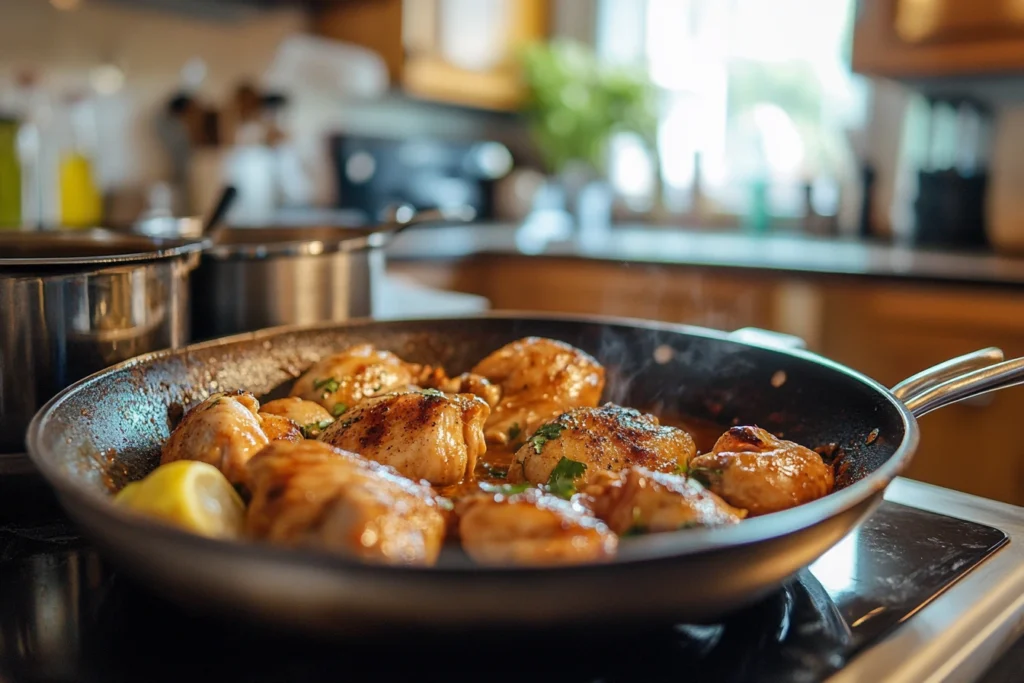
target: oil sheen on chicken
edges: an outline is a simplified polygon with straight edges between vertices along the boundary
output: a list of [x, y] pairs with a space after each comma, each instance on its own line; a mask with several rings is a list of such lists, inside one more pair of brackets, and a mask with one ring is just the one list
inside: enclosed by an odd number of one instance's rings
[[313, 440], [306, 440], [300, 443], [274, 442], [249, 461], [252, 499], [247, 512], [246, 531], [250, 537], [293, 547], [309, 547], [350, 555], [372, 562], [397, 565], [434, 565], [444, 538], [445, 518], [431, 489], [400, 476], [390, 468]]
[[830, 493], [835, 482], [832, 468], [824, 462], [819, 454], [794, 442], [783, 440], [762, 429], [751, 426], [738, 426], [730, 429], [717, 441], [711, 453], [703, 454], [691, 460], [691, 471], [706, 482], [712, 490], [733, 506], [747, 510], [751, 516], [784, 510], [812, 501]]
[[533, 488], [513, 495], [482, 493], [461, 499], [455, 507], [459, 518], [459, 532], [463, 548], [475, 562], [486, 565], [558, 565], [596, 562], [612, 558], [617, 549], [617, 538], [604, 523], [594, 517], [579, 503], [564, 500]]
[[615, 472], [631, 466], [639, 466], [656, 471], [673, 472], [685, 468], [697, 451], [692, 437], [685, 430], [661, 424], [656, 416], [609, 403], [599, 408], [577, 408], [564, 413], [551, 423], [544, 425], [517, 450], [507, 475], [510, 482], [528, 481], [535, 484], [546, 483], [557, 464], [564, 458], [587, 465], [582, 482], [590, 481], [601, 472]]
[[407, 363], [391, 352], [377, 349], [370, 344], [360, 344], [325, 358], [316, 363], [295, 382], [291, 394], [320, 404], [334, 416], [341, 415], [366, 398], [406, 388], [415, 384], [416, 377], [422, 370], [421, 366]]
[[473, 472], [477, 459], [486, 449], [482, 428], [490, 409], [481, 398], [468, 394], [448, 395], [436, 390], [425, 390], [390, 394], [366, 400], [324, 430], [319, 439], [339, 448], [357, 453], [366, 458], [392, 466], [402, 475], [415, 480], [423, 479], [438, 486], [457, 484]]
[[596, 406], [603, 390], [605, 378], [604, 368], [590, 355], [566, 343], [544, 338], [528, 337], [509, 344], [488, 355], [472, 369], [472, 373], [483, 377], [501, 388], [501, 398], [493, 408], [485, 428], [485, 435], [489, 442], [507, 445], [518, 434], [529, 434], [538, 426], [570, 408], [584, 406]]
[[164, 444], [161, 456], [161, 465], [181, 459], [202, 461], [215, 466], [233, 483], [245, 483], [247, 461], [270, 441], [263, 430], [259, 413], [259, 401], [249, 392], [239, 392], [235, 394], [215, 394], [189, 410]]
[[606, 522], [611, 530], [618, 534], [635, 534], [664, 532], [693, 527], [735, 524], [745, 518], [746, 512], [733, 507], [697, 482], [682, 475], [654, 471], [641, 467], [632, 467], [617, 473], [603, 472], [587, 487], [586, 494], [591, 501], [589, 506], [599, 518]]

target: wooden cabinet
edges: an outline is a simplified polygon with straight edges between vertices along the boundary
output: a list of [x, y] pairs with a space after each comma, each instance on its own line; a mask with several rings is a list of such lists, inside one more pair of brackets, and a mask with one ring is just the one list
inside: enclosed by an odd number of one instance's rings
[[378, 52], [387, 64], [393, 84], [419, 98], [496, 110], [514, 110], [522, 105], [524, 94], [517, 64], [517, 53], [524, 44], [548, 37], [551, 8], [546, 0], [347, 0], [339, 3], [322, 6], [314, 21], [317, 32], [322, 35], [364, 46]]
[[[751, 274], [740, 271], [697, 272], [686, 268], [548, 258], [481, 256], [455, 262], [392, 262], [388, 268], [433, 286], [486, 296], [495, 309], [590, 313], [688, 323], [727, 330], [755, 326], [798, 335], [807, 340], [810, 348], [890, 386], [926, 368], [965, 353], [989, 346], [1001, 347], [1009, 358], [1024, 356], [1024, 293], [954, 286], [898, 285], [865, 279], [843, 284], [838, 281], [795, 279], [787, 275]], [[1024, 506], [1024, 442], [1016, 438], [1024, 407], [1024, 388], [1013, 388], [939, 410], [921, 419], [922, 435], [919, 451], [905, 474], [921, 481]]]
[[1013, 0], [859, 0], [854, 31], [852, 62], [854, 72], [901, 79], [974, 75], [993, 75], [1024, 71], [1024, 3]]

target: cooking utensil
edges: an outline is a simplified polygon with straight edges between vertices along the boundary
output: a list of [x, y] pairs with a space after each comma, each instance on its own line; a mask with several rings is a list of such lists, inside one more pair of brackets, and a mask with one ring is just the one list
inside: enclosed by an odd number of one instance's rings
[[372, 229], [325, 227], [253, 228], [223, 227], [213, 231], [214, 246], [205, 252], [193, 280], [193, 328], [197, 338], [209, 338], [287, 324], [308, 324], [369, 316], [372, 311], [372, 294], [384, 272], [384, 255], [381, 249], [399, 232], [413, 225], [469, 220], [473, 215], [467, 210], [426, 210], [418, 212], [407, 206], [400, 205], [392, 208], [385, 223]]
[[[727, 334], [686, 326], [602, 318], [561, 318], [503, 313], [483, 317], [389, 322], [356, 321], [349, 324], [270, 330], [145, 356], [90, 377], [58, 395], [37, 414], [29, 430], [29, 453], [69, 513], [109, 556], [130, 573], [177, 600], [322, 631], [365, 631], [375, 626], [474, 626], [491, 623], [528, 625], [666, 618], [686, 622], [716, 617], [764, 596], [842, 539], [877, 506], [889, 482], [907, 466], [918, 444], [918, 426], [909, 404], [924, 412], [981, 392], [1023, 381], [1022, 361], [1007, 361], [957, 377], [949, 370], [996, 359], [993, 351], [917, 376], [902, 400], [874, 381], [839, 364], [808, 352], [736, 339]], [[487, 568], [471, 566], [459, 552], [443, 556], [437, 568], [417, 569], [371, 566], [346, 558], [252, 543], [212, 541], [135, 517], [111, 504], [109, 488], [139, 478], [156, 466], [173, 417], [215, 391], [245, 388], [261, 396], [279, 391], [319, 358], [355, 343], [370, 342], [412, 361], [441, 364], [452, 373], [468, 370], [477, 360], [508, 342], [530, 334], [565, 340], [595, 355], [608, 370], [604, 400], [729, 424], [756, 424], [836, 457], [837, 491], [823, 498], [790, 510], [750, 519], [731, 527], [696, 529], [624, 539], [615, 562], [586, 566], [543, 568]]]
[[236, 199], [238, 192], [234, 186], [228, 185], [223, 190], [216, 204], [205, 221], [202, 230], [203, 234], [209, 234], [222, 223], [225, 217]]
[[197, 263], [202, 242], [156, 240], [100, 230], [81, 232], [21, 232], [0, 234], [0, 452], [21, 452], [29, 419], [42, 403], [68, 384], [102, 368], [144, 352], [183, 345], [189, 341], [188, 276]]

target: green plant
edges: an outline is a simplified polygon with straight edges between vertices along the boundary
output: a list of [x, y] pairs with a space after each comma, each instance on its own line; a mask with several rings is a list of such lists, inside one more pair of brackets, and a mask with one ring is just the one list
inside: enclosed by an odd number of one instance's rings
[[608, 140], [615, 132], [624, 131], [636, 133], [651, 142], [657, 129], [653, 103], [653, 90], [644, 75], [629, 69], [601, 64], [589, 48], [578, 43], [561, 40], [547, 43], [532, 44], [524, 50], [522, 58], [523, 73], [529, 96], [526, 111], [534, 139], [550, 170], [556, 174], [570, 162], [583, 162], [598, 171], [603, 171]]

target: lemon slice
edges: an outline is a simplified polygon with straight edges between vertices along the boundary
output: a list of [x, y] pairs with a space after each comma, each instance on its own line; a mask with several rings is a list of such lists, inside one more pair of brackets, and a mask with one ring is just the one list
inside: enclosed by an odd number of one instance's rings
[[217, 467], [199, 461], [179, 460], [160, 466], [142, 480], [127, 485], [114, 497], [115, 503], [133, 511], [159, 519], [195, 533], [212, 537], [237, 537], [241, 532], [246, 508], [241, 498]]

